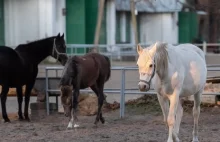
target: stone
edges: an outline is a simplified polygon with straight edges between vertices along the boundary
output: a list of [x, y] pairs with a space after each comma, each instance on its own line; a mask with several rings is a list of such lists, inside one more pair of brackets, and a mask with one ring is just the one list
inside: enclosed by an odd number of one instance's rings
[[[97, 94], [88, 93], [90, 94], [86, 93], [81, 93], [78, 98], [78, 115], [86, 116], [90, 116], [95, 115], [97, 114], [98, 106], [98, 99], [96, 95]], [[59, 107], [59, 112], [62, 113], [64, 112], [62, 104], [60, 109]]]

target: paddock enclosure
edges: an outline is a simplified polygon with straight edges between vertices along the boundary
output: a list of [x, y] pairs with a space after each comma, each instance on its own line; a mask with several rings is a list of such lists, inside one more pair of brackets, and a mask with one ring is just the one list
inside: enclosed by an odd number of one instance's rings
[[[56, 113], [54, 112], [47, 116], [36, 118], [29, 123], [27, 122], [19, 122], [17, 116], [17, 101], [16, 97], [8, 97], [7, 104], [9, 118], [11, 118], [12, 123], [0, 123], [0, 133], [1, 141], [34, 141], [38, 142], [45, 141], [57, 142], [62, 141], [70, 141], [83, 142], [87, 141], [110, 142], [122, 142], [126, 141], [133, 142], [139, 141], [152, 142], [164, 142], [167, 138], [167, 128], [164, 123], [162, 113], [156, 95], [149, 95], [140, 99], [136, 99], [143, 95], [126, 94], [125, 99], [126, 103], [125, 108], [125, 114], [124, 118], [120, 118], [119, 101], [120, 103], [120, 94], [113, 94], [107, 93], [107, 100], [111, 106], [105, 105], [103, 117], [104, 116], [106, 120], [105, 124], [98, 123], [98, 127], [94, 127], [93, 123], [95, 116], [79, 116], [80, 128], [69, 130], [66, 129], [68, 120], [62, 113]], [[219, 137], [220, 127], [219, 121], [220, 109], [217, 105], [202, 103], [201, 112], [199, 123], [199, 138], [200, 142], [219, 142], [220, 136]], [[192, 116], [192, 103], [187, 101], [186, 100], [184, 107], [184, 112], [180, 130], [180, 134], [179, 137], [182, 142], [188, 142], [192, 140], [193, 117]], [[138, 81], [138, 74], [134, 71], [128, 71], [125, 76], [126, 80], [125, 89], [134, 89]], [[121, 85], [121, 72], [116, 71], [112, 71], [112, 75], [105, 88], [116, 88], [120, 89]], [[129, 62], [125, 63], [121, 62], [113, 62], [112, 66], [134, 66], [134, 62]], [[39, 65], [39, 76], [42, 77], [45, 72], [45, 65]], [[213, 72], [208, 72], [209, 76], [218, 75], [217, 71]], [[30, 102], [36, 102], [36, 97], [32, 96]], [[55, 98], [50, 96], [50, 102], [55, 102]], [[59, 103], [59, 108], [62, 108], [60, 102], [60, 98], [58, 98]], [[41, 81], [46, 82], [43, 78]], [[54, 76], [52, 72], [50, 76]], [[61, 75], [61, 72], [57, 73]]]

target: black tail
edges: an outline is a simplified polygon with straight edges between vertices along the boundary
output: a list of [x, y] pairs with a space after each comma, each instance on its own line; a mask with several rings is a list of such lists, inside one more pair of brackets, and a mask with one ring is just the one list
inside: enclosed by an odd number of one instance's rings
[[110, 59], [106, 56], [104, 56], [108, 63], [108, 73], [107, 77], [105, 81], [106, 83], [108, 81], [111, 75], [111, 64]]

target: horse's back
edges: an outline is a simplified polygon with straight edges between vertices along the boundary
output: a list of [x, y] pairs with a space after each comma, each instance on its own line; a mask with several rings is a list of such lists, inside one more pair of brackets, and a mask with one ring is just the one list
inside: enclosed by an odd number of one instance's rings
[[12, 58], [18, 56], [15, 50], [7, 46], [0, 46], [0, 55], [3, 56], [11, 56]]
[[191, 94], [194, 94], [195, 93], [205, 85], [207, 76], [207, 69], [206, 65], [205, 56], [202, 50], [195, 46], [191, 44], [181, 44], [178, 46], [174, 47], [177, 55], [173, 59], [176, 65], [179, 69], [179, 72], [182, 72], [184, 77], [183, 88], [183, 94], [189, 94], [185, 92], [191, 92]]
[[17, 52], [13, 49], [9, 47], [5, 46], [0, 46], [0, 66], [6, 65], [7, 66], [11, 66], [9, 65], [14, 66], [20, 65], [21, 61], [21, 59]]
[[[0, 84], [7, 82], [10, 84], [8, 85], [13, 84], [10, 82], [16, 82], [15, 79], [16, 81], [18, 77], [21, 76], [21, 78], [25, 76], [25, 75], [23, 72], [25, 71], [23, 67], [23, 62], [19, 55], [18, 54], [15, 50], [9, 47], [5, 46], [0, 46]], [[20, 75], [23, 74], [24, 74], [24, 75]]]
[[197, 53], [205, 60], [205, 55], [203, 51], [198, 47], [192, 44], [186, 43], [185, 44], [181, 44], [176, 47], [180, 48], [182, 50], [189, 51], [187, 52], [192, 52], [193, 51]]
[[[92, 71], [93, 69], [94, 73], [96, 72], [100, 74], [105, 77], [105, 81], [108, 81], [110, 77], [111, 73], [111, 64], [109, 58], [107, 56], [99, 54], [100, 53], [88, 53], [83, 56], [82, 55], [82, 59], [88, 60], [88, 61], [84, 63], [87, 64], [87, 69], [90, 66], [91, 69]], [[90, 65], [89, 64], [89, 62], [92, 62], [94, 63], [90, 63]]]

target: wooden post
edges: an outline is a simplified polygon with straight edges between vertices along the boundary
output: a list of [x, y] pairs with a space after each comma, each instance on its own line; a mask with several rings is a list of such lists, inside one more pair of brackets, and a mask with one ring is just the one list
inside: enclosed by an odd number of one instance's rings
[[100, 33], [102, 20], [104, 8], [105, 2], [105, 0], [99, 0], [99, 8], [98, 12], [97, 21], [95, 34], [94, 43], [94, 47], [90, 50], [93, 52], [99, 52], [98, 46], [99, 42]]
[[137, 25], [136, 17], [135, 12], [135, 0], [130, 0], [130, 4], [132, 19], [132, 23], [134, 32], [135, 40], [135, 44], [137, 45], [139, 41], [138, 40]]

